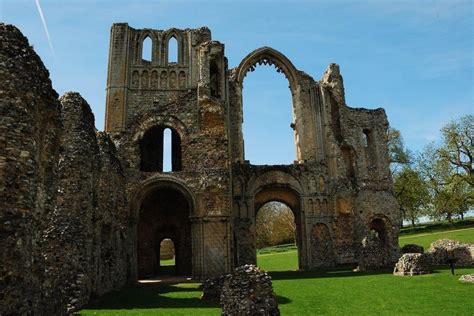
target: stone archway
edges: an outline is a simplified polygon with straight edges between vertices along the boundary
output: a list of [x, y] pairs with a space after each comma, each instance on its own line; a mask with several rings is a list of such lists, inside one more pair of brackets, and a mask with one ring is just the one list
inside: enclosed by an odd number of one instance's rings
[[[262, 206], [270, 202], [280, 202], [288, 206], [293, 213], [296, 227], [296, 242], [298, 257], [298, 267], [301, 268], [304, 266], [304, 249], [302, 244], [303, 236], [301, 218], [301, 202], [300, 194], [290, 187], [276, 184], [272, 185], [268, 185], [260, 189], [254, 196], [254, 214], [253, 223], [255, 223], [258, 212]], [[256, 257], [256, 251], [255, 253], [255, 259]]]
[[132, 216], [136, 221], [137, 246], [136, 257], [138, 279], [152, 277], [161, 274], [160, 263], [160, 242], [167, 237], [173, 241], [175, 249], [175, 274], [180, 275], [192, 276], [193, 270], [192, 223], [190, 218], [194, 212], [194, 202], [191, 193], [178, 181], [165, 176], [150, 180], [143, 184], [132, 199]]

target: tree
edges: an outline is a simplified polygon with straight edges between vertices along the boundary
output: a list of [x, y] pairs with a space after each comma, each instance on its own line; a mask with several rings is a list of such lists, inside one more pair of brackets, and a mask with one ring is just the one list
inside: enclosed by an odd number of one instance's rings
[[405, 165], [410, 164], [412, 159], [412, 155], [410, 151], [405, 147], [404, 141], [400, 131], [390, 126], [387, 132], [387, 139], [388, 149], [390, 161], [390, 168], [393, 176]]
[[413, 226], [415, 226], [417, 218], [425, 214], [430, 198], [427, 185], [424, 180], [418, 172], [410, 167], [406, 166], [400, 172], [395, 175], [394, 182], [394, 187], [395, 195], [399, 203], [400, 209], [402, 213], [403, 219], [410, 220]]
[[452, 216], [457, 214], [462, 218], [467, 211], [473, 207], [474, 203], [474, 192], [473, 188], [474, 184], [473, 165], [474, 143], [474, 115], [467, 115], [456, 121], [450, 122], [441, 129], [443, 138], [441, 145], [437, 146], [433, 143], [426, 147], [417, 160], [418, 166], [428, 184], [433, 206], [433, 213], [430, 215], [435, 218], [444, 217], [452, 222]]
[[473, 166], [474, 144], [474, 115], [467, 115], [460, 118], [459, 121], [452, 121], [442, 128], [443, 141], [443, 145], [439, 150], [439, 154], [441, 158], [446, 160], [454, 167], [453, 177], [460, 178], [461, 181], [464, 181], [471, 186], [474, 186], [474, 173]]
[[270, 246], [278, 245], [283, 243], [294, 242], [296, 229], [293, 213], [289, 207], [282, 203], [278, 202], [269, 202], [262, 206], [258, 211], [256, 219], [256, 246], [258, 249]]

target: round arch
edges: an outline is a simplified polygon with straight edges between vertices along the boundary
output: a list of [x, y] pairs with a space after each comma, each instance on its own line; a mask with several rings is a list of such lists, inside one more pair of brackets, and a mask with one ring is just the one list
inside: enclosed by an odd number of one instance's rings
[[184, 183], [174, 177], [158, 176], [142, 182], [135, 190], [130, 204], [133, 229], [137, 237], [136, 251], [137, 277], [142, 278], [152, 277], [167, 271], [161, 269], [160, 252], [161, 243], [164, 238], [169, 238], [173, 241], [175, 252], [175, 273], [181, 275], [192, 275], [194, 269], [192, 256], [193, 252], [192, 223], [191, 217], [194, 213], [195, 201], [191, 192]]
[[368, 219], [367, 225], [368, 231], [374, 230], [378, 235], [383, 244], [387, 246], [391, 245], [393, 241], [392, 226], [390, 219], [386, 216], [382, 214], [376, 214]]
[[244, 78], [249, 71], [253, 71], [257, 64], [264, 64], [275, 65], [278, 72], [281, 72], [285, 75], [289, 82], [292, 93], [296, 92], [297, 84], [297, 70], [289, 59], [284, 55], [275, 49], [266, 46], [257, 49], [248, 54], [240, 63], [238, 67], [235, 69], [237, 82], [242, 86]]
[[279, 187], [285, 187], [290, 189], [297, 193], [300, 197], [306, 193], [303, 186], [299, 180], [289, 173], [285, 171], [277, 169], [272, 168], [250, 180], [248, 184], [249, 192], [253, 197], [261, 190], [266, 187], [276, 186]]
[[150, 117], [142, 121], [137, 119], [138, 124], [131, 124], [130, 128], [135, 131], [132, 138], [134, 144], [137, 144], [143, 137], [147, 131], [156, 126], [161, 126], [173, 129], [177, 131], [182, 141], [188, 134], [186, 125], [180, 120], [174, 116], [153, 115]]
[[155, 190], [161, 188], [167, 188], [174, 189], [180, 192], [186, 199], [189, 205], [190, 209], [190, 217], [193, 217], [195, 213], [195, 208], [196, 204], [193, 192], [182, 180], [171, 175], [164, 174], [160, 174], [149, 178], [138, 185], [133, 192], [130, 199], [130, 206], [129, 210], [131, 219], [136, 220], [138, 219], [140, 207], [143, 200], [148, 195]]

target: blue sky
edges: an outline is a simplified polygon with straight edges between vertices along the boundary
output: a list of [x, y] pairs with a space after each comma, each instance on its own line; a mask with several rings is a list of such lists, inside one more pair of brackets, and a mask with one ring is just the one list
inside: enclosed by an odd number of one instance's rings
[[[271, 46], [286, 55], [296, 67], [319, 79], [330, 62], [340, 64], [344, 79], [347, 104], [354, 107], [385, 108], [392, 126], [401, 130], [408, 148], [418, 150], [430, 141], [439, 139], [439, 129], [448, 121], [469, 113], [474, 113], [474, 81], [473, 77], [474, 53], [474, 2], [450, 0], [440, 1], [187, 1], [53, 1], [39, 0], [49, 32], [52, 49], [49, 44], [34, 0], [0, 0], [0, 21], [17, 25], [28, 38], [50, 72], [54, 87], [60, 94], [72, 90], [80, 92], [90, 104], [95, 114], [97, 129], [103, 129], [105, 102], [105, 89], [110, 28], [113, 22], [127, 22], [133, 27], [162, 29], [207, 26], [211, 29], [213, 38], [224, 43], [230, 68], [237, 66], [242, 58], [251, 51], [262, 46]], [[295, 158], [292, 133], [288, 126], [291, 121], [291, 102], [288, 84], [283, 76], [272, 69], [263, 66], [248, 75], [244, 83], [244, 130], [246, 142], [246, 157], [254, 163], [289, 163]]]

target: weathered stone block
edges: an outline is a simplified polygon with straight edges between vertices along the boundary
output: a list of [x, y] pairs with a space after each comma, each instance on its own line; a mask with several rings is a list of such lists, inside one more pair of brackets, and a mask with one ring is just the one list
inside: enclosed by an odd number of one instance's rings
[[431, 261], [428, 255], [419, 253], [406, 253], [402, 255], [402, 256], [396, 264], [393, 273], [395, 275], [403, 276], [408, 275], [412, 276], [415, 275], [428, 274], [432, 273]]
[[267, 273], [262, 271], [257, 267], [253, 265], [245, 265], [235, 269], [233, 273], [227, 276], [222, 287], [220, 302], [222, 306], [222, 315], [280, 315], [275, 293], [273, 291], [271, 278]]

